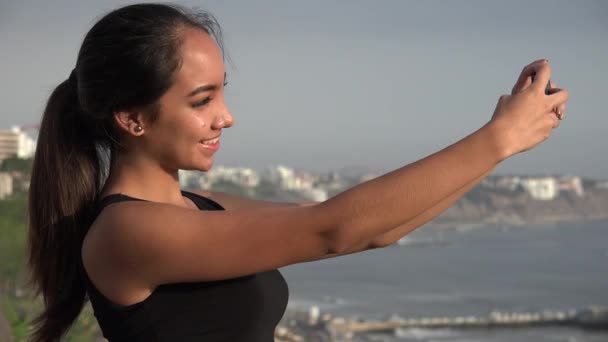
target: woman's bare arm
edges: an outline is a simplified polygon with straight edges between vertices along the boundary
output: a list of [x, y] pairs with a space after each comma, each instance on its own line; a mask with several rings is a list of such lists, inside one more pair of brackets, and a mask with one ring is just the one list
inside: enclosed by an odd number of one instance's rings
[[[370, 249], [385, 247], [395, 243], [401, 238], [435, 218], [451, 206], [464, 195], [472, 189], [490, 174], [494, 169], [492, 168], [476, 179], [442, 200], [424, 212], [412, 219], [396, 227], [389, 231], [374, 237], [369, 241], [365, 241], [355, 246], [340, 254], [334, 253], [325, 255], [319, 259], [329, 258], [358, 252]], [[221, 192], [212, 191], [190, 190], [190, 191], [211, 199], [219, 203], [228, 210], [282, 206], [309, 206], [318, 204], [321, 202], [304, 202], [300, 203], [286, 202], [276, 202], [257, 200]]]
[[[496, 140], [495, 126], [487, 125], [478, 131], [434, 155], [352, 188], [320, 204], [300, 207], [287, 206], [223, 211], [199, 211], [153, 202], [129, 201], [109, 205], [98, 217], [83, 244], [83, 261], [88, 270], [92, 268], [105, 275], [90, 274], [93, 280], [112, 276], [113, 280], [105, 286], [120, 288], [128, 287], [149, 288], [165, 283], [225, 279], [321, 258], [331, 255], [341, 255], [361, 246], [367, 245], [374, 237], [387, 232], [408, 221], [479, 176], [499, 162], [504, 154]], [[441, 167], [453, 171], [448, 173], [437, 172]]]
[[415, 230], [439, 215], [445, 210], [453, 205], [459, 199], [492, 172], [493, 169], [488, 171], [483, 175], [466, 185], [421, 214], [411, 220], [375, 237], [370, 241], [363, 241], [340, 253], [331, 253], [314, 260], [326, 259], [360, 252], [371, 249], [383, 248], [391, 245], [395, 243], [401, 238]]
[[[111, 288], [149, 288], [160, 284], [173, 282], [224, 279], [312, 260], [334, 253], [343, 254], [358, 246], [365, 246], [376, 237], [389, 232], [403, 224], [411, 221], [480, 177], [507, 157], [533, 147], [547, 138], [559, 122], [551, 110], [567, 101], [567, 91], [545, 96], [544, 89], [551, 73], [547, 65], [534, 69], [538, 77], [528, 90], [512, 97], [502, 96], [491, 121], [472, 134], [434, 154], [379, 177], [356, 186], [320, 204], [296, 207], [279, 207], [222, 211], [198, 211], [160, 203], [133, 201], [110, 204], [99, 216], [89, 231], [83, 245], [83, 260], [88, 271], [94, 269], [92, 279], [112, 279], [106, 285]], [[432, 217], [432, 213], [420, 220]]]
[[480, 129], [456, 143], [434, 154], [382, 176], [350, 189], [319, 205], [325, 210], [330, 218], [332, 213], [339, 215], [334, 221], [342, 225], [333, 231], [334, 250], [339, 253], [348, 250], [413, 219], [456, 191], [479, 177], [505, 159], [514, 154], [529, 150], [548, 138], [560, 122], [555, 113], [555, 108], [562, 108], [568, 100], [568, 93], [565, 89], [549, 95], [545, 95], [545, 88], [552, 72], [545, 60], [534, 62], [524, 68], [520, 78], [529, 79], [529, 75], [536, 74], [536, 79], [525, 88], [515, 94], [501, 96], [491, 121]]
[[370, 248], [376, 248], [385, 247], [397, 242], [401, 238], [430, 221], [434, 218], [438, 216], [447, 209], [452, 206], [455, 202], [472, 189], [491, 173], [494, 170], [492, 169], [447, 197], [426, 211], [407, 222], [390, 231], [373, 238], [370, 244]]
[[340, 222], [340, 226], [335, 232], [336, 252], [340, 253], [360, 243], [364, 243], [414, 218], [434, 206], [442, 200], [481, 176], [494, 167], [507, 156], [505, 149], [497, 139], [496, 127], [490, 124], [485, 126], [462, 140], [430, 156], [352, 188], [319, 205], [326, 212], [326, 216], [336, 222]]

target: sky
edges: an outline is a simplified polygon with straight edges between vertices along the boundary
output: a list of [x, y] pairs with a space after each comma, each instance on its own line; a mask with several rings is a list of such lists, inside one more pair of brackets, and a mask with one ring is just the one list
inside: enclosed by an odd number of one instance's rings
[[[548, 57], [553, 71], [552, 80], [570, 92], [566, 118], [549, 139], [534, 149], [514, 156], [500, 164], [494, 174], [573, 175], [608, 180], [607, 136], [608, 120], [606, 98], [608, 92], [608, 1], [580, 0], [576, 1], [470, 0], [451, 1], [349, 0], [240, 0], [176, 1], [208, 10], [217, 17], [224, 32], [224, 40], [229, 57], [226, 100], [235, 120], [234, 127], [224, 130], [221, 148], [216, 155], [216, 165], [260, 167], [281, 164], [312, 171], [353, 170], [388, 171], [410, 163], [442, 149], [482, 127], [490, 119], [500, 95], [509, 93], [523, 66], [539, 58]], [[133, 2], [90, 0], [0, 0], [0, 111], [0, 128], [38, 123], [47, 98], [56, 85], [68, 77], [84, 35], [98, 19], [110, 10]]]

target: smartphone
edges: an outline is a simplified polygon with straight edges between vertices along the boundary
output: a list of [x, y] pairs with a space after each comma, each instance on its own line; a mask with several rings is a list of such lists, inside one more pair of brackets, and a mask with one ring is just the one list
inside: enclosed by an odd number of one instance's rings
[[[547, 83], [545, 90], [545, 94], [548, 95], [549, 95], [554, 92], [551, 91], [550, 79]], [[533, 73], [531, 77], [532, 78], [532, 82], [534, 82], [535, 78], [535, 73]]]

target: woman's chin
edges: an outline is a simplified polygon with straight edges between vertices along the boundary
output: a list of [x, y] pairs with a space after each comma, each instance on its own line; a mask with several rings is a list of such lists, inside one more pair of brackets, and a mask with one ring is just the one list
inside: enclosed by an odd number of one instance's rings
[[197, 169], [200, 171], [207, 171], [211, 169], [214, 163], [214, 162], [213, 158], [209, 158], [209, 159], [204, 161], [203, 163], [198, 165]]

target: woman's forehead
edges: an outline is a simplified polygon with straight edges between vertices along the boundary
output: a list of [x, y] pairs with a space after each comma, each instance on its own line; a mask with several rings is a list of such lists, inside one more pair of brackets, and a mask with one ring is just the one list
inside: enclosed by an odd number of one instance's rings
[[219, 82], [223, 84], [224, 78], [224, 66], [222, 52], [213, 38], [208, 34], [200, 30], [189, 29], [184, 32], [185, 36], [181, 48], [181, 66], [176, 75], [176, 83], [181, 83], [187, 87], [196, 87], [202, 84], [207, 84]]

